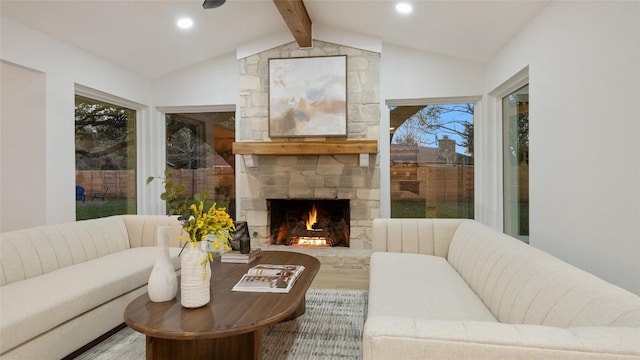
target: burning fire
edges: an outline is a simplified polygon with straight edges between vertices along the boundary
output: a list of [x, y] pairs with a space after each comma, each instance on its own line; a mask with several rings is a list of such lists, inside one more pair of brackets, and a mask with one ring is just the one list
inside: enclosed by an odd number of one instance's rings
[[308, 215], [308, 218], [306, 222], [306, 229], [309, 230], [313, 230], [313, 226], [317, 221], [317, 210], [315, 204], [314, 204]]
[[[297, 238], [297, 246], [327, 246], [329, 245], [324, 237], [308, 236], [302, 236]], [[318, 229], [314, 229], [313, 226], [317, 221], [317, 217], [318, 213], [315, 203], [312, 208], [309, 212], [306, 222], [306, 229], [309, 231], [321, 231]]]

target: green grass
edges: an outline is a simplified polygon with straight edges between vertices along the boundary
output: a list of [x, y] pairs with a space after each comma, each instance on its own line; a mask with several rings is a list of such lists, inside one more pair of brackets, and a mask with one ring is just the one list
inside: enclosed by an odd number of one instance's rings
[[[105, 217], [114, 215], [129, 214], [135, 214], [136, 212], [134, 201], [122, 198], [118, 199], [108, 199], [104, 201], [97, 199], [95, 201], [87, 200], [86, 202], [76, 201], [76, 220], [82, 220]], [[217, 201], [217, 208], [225, 207], [229, 213], [233, 216], [235, 215], [235, 199], [227, 200]], [[214, 200], [207, 200], [205, 205], [208, 209], [214, 202]]]
[[133, 200], [123, 199], [108, 199], [104, 201], [97, 199], [95, 201], [87, 200], [86, 202], [76, 201], [76, 220], [82, 220], [105, 217], [113, 215], [128, 214], [132, 214], [136, 213]]
[[428, 204], [423, 200], [391, 200], [391, 217], [394, 218], [473, 218], [474, 212], [473, 203], [441, 202], [440, 203]]
[[391, 218], [426, 218], [426, 204], [423, 200], [419, 201], [407, 200], [391, 200]]

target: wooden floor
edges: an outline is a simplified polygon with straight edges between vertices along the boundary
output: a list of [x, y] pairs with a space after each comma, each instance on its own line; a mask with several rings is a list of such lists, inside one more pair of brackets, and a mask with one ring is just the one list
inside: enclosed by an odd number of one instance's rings
[[369, 269], [338, 268], [327, 265], [322, 265], [319, 271], [311, 285], [311, 288], [322, 289], [340, 289], [363, 290], [368, 290], [369, 284]]

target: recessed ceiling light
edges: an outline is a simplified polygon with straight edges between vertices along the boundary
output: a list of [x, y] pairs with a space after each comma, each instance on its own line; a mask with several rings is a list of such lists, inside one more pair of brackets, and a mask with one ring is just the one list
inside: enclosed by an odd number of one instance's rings
[[408, 3], [401, 2], [396, 4], [396, 11], [402, 14], [408, 14], [412, 12], [412, 5]]
[[193, 19], [184, 17], [186, 18], [180, 18], [177, 22], [177, 26], [181, 29], [189, 29], [193, 27], [194, 23]]

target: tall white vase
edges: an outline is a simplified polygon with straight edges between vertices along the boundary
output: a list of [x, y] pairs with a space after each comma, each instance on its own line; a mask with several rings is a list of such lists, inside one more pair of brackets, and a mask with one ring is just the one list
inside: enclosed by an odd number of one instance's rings
[[169, 227], [157, 227], [157, 257], [148, 282], [148, 294], [151, 301], [156, 302], [163, 302], [172, 300], [176, 297], [177, 289], [177, 278], [176, 273], [170, 259], [169, 246]]
[[[181, 281], [180, 285], [181, 293], [181, 306], [188, 308], [196, 308], [206, 305], [210, 300], [210, 289], [211, 269], [207, 252], [201, 248], [207, 242], [201, 241], [195, 247], [188, 243], [181, 257]], [[201, 264], [205, 258], [206, 260], [205, 264]]]

